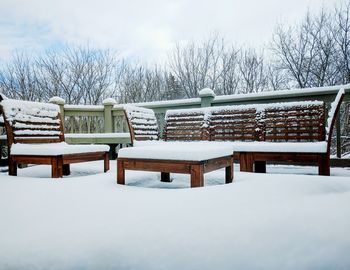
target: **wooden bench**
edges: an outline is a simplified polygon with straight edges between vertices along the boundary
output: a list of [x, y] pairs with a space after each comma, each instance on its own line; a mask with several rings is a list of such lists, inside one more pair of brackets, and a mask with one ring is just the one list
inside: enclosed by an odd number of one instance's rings
[[327, 122], [325, 118], [326, 110], [324, 102], [317, 101], [311, 102], [292, 102], [271, 104], [238, 106], [216, 107], [211, 108], [210, 125], [210, 141], [219, 141], [232, 142], [233, 150], [235, 154], [235, 159], [240, 161], [240, 170], [250, 172], [266, 172], [266, 161], [283, 161], [303, 163], [317, 163], [320, 175], [330, 175], [330, 158], [331, 136], [335, 122], [335, 118], [339, 110], [344, 94], [344, 90], [340, 90], [335, 100], [331, 105]]
[[7, 135], [7, 141], [9, 152], [9, 175], [17, 175], [17, 164], [46, 164], [51, 165], [51, 177], [56, 178], [70, 174], [70, 164], [74, 163], [98, 160], [104, 160], [104, 172], [109, 171], [109, 159], [108, 155], [109, 147], [106, 145], [69, 145], [64, 142], [64, 134], [58, 106], [53, 104], [7, 99], [3, 99], [0, 104], [0, 110], [4, 118], [4, 122]]
[[[326, 108], [324, 102], [318, 101], [287, 102], [283, 103], [242, 105], [176, 110], [168, 110], [165, 118], [164, 141], [198, 141], [205, 140], [225, 145], [234, 153], [235, 160], [239, 160], [241, 171], [254, 172], [266, 172], [266, 161], [279, 161], [296, 162], [305, 164], [314, 163], [318, 165], [320, 175], [330, 175], [330, 155], [331, 137], [336, 116], [339, 110], [344, 94], [344, 90], [340, 90], [331, 106], [328, 119], [326, 121]], [[142, 139], [147, 139], [147, 130], [152, 130], [152, 134], [158, 134], [157, 126], [152, 126], [156, 121], [154, 116], [151, 129], [146, 125], [142, 125]], [[136, 138], [133, 134], [132, 122], [129, 118], [131, 137]], [[151, 138], [157, 141], [159, 135]], [[148, 109], [148, 114], [152, 115], [152, 111]]]
[[[206, 121], [204, 111], [197, 112], [186, 115], [180, 113], [178, 116], [174, 114], [167, 120], [167, 127], [165, 136], [168, 142], [151, 143], [153, 141], [157, 142], [159, 137], [157, 121], [154, 113], [152, 110], [130, 106], [126, 106], [124, 109], [130, 132], [132, 142], [136, 147], [119, 150], [117, 162], [117, 184], [125, 184], [125, 170], [131, 170], [154, 171], [161, 172], [161, 181], [166, 182], [170, 182], [170, 173], [182, 173], [191, 175], [191, 187], [200, 187], [204, 185], [204, 174], [208, 172], [222, 168], [225, 168], [225, 183], [231, 183], [233, 179], [233, 158], [232, 151], [222, 146], [205, 145], [191, 142], [179, 143], [174, 141], [180, 140], [185, 141], [201, 140], [206, 136], [204, 131], [207, 120]], [[152, 140], [150, 144], [139, 144], [138, 141]]]

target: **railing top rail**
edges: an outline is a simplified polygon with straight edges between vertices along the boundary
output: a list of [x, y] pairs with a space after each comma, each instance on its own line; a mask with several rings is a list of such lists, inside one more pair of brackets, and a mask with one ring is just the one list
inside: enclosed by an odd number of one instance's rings
[[[187, 99], [180, 99], [174, 100], [156, 101], [149, 102], [133, 103], [129, 103], [127, 104], [132, 104], [133, 106], [137, 106], [150, 108], [169, 107], [186, 106], [197, 105], [201, 103], [201, 99], [199, 98], [191, 98]], [[118, 110], [122, 110], [124, 105], [128, 105], [126, 104], [116, 104], [118, 105], [114, 105], [113, 109]]]
[[[269, 91], [265, 91], [257, 93], [240, 94], [226, 95], [215, 96], [212, 101], [212, 104], [236, 102], [243, 102], [263, 100], [270, 100], [296, 98], [310, 97], [329, 96], [336, 95], [340, 88], [344, 88], [346, 92], [346, 95], [350, 95], [350, 84], [345, 85], [341, 85], [320, 87], [310, 88], [296, 89], [292, 89]], [[145, 107], [154, 109], [159, 108], [167, 108], [185, 106], [190, 106], [199, 105], [201, 102], [201, 98], [191, 98], [189, 99], [184, 99], [161, 101], [157, 101], [137, 103], [132, 103], [132, 105], [137, 106]], [[122, 107], [127, 104], [118, 104], [113, 107], [114, 110], [122, 110]]]
[[327, 95], [336, 95], [339, 89], [343, 88], [346, 90], [346, 94], [350, 94], [350, 84], [345, 85], [341, 85], [331, 86], [312, 88], [294, 89], [290, 89], [271, 91], [265, 91], [257, 93], [226, 95], [216, 96], [212, 103], [222, 102], [226, 102], [235, 101], [235, 102], [252, 100], [252, 101], [264, 99], [275, 99], [284, 98], [303, 97], [307, 97]]
[[104, 106], [102, 105], [77, 105], [65, 104], [64, 107], [65, 110], [68, 111], [98, 111], [102, 112], [104, 110]]

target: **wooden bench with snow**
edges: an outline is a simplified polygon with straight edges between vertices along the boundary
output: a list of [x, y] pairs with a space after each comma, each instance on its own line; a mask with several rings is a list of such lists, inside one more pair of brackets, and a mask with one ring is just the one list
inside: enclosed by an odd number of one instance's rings
[[304, 164], [317, 163], [319, 175], [330, 175], [330, 157], [331, 137], [336, 117], [345, 94], [344, 89], [340, 89], [329, 111], [328, 117], [326, 120], [326, 108], [324, 102], [318, 101], [287, 102], [283, 103], [267, 104], [243, 105], [220, 107], [214, 107], [210, 109], [209, 114], [210, 121], [209, 126], [210, 140], [228, 143], [234, 152], [235, 160], [239, 160], [240, 164], [240, 170], [250, 172], [266, 172], [266, 161], [277, 161], [296, 162]]
[[[191, 178], [191, 187], [202, 187], [204, 184], [204, 174], [221, 168], [225, 168], [225, 183], [231, 183], [233, 179], [233, 157], [231, 149], [224, 146], [211, 144], [202, 140], [200, 131], [194, 130], [189, 135], [191, 141], [197, 140], [197, 142], [166, 142], [158, 141], [159, 138], [157, 121], [153, 110], [131, 106], [125, 106], [124, 110], [129, 127], [132, 144], [137, 147], [124, 148], [119, 150], [117, 162], [117, 184], [125, 184], [125, 170], [136, 170], [161, 172], [161, 181], [166, 182], [170, 182], [170, 173], [177, 173], [190, 174]], [[198, 113], [194, 119], [195, 125], [202, 126], [206, 121], [204, 114]], [[182, 118], [191, 117], [193, 115], [183, 115]]]
[[[143, 163], [158, 157], [159, 165], [162, 159], [166, 158], [170, 164], [170, 160], [185, 158], [195, 151], [190, 147], [198, 147], [200, 153], [208, 152], [217, 147], [223, 147], [234, 153], [234, 158], [240, 162], [240, 170], [250, 172], [266, 172], [266, 161], [280, 161], [295, 162], [307, 164], [315, 162], [318, 166], [320, 175], [330, 175], [330, 156], [331, 136], [336, 117], [345, 93], [341, 88], [332, 104], [326, 121], [326, 110], [324, 102], [318, 101], [309, 101], [246, 105], [239, 105], [190, 109], [168, 110], [165, 117], [164, 142], [160, 141], [158, 127], [153, 111], [145, 109], [139, 109], [141, 113], [130, 113], [126, 107], [125, 113], [128, 123], [132, 141], [135, 146], [143, 146], [123, 150], [119, 152], [120, 161], [128, 158], [128, 168], [147, 170], [146, 166], [136, 165], [130, 161], [134, 159], [143, 159]], [[124, 165], [121, 161], [117, 166], [121, 168], [118, 182], [124, 183]], [[200, 141], [199, 146], [182, 145], [174, 142]], [[162, 172], [162, 179], [166, 180], [170, 175], [166, 172]], [[165, 166], [159, 166], [154, 170], [162, 171]], [[137, 112], [137, 108], [133, 107], [134, 112]], [[163, 151], [168, 156], [162, 156]]]
[[69, 145], [64, 140], [64, 132], [58, 106], [53, 104], [9, 99], [2, 97], [0, 104], [0, 110], [3, 116], [7, 137], [7, 141], [9, 152], [9, 175], [17, 175], [17, 164], [46, 164], [51, 165], [51, 174], [52, 178], [57, 178], [70, 174], [70, 164], [98, 160], [104, 160], [104, 172], [109, 171], [109, 158], [108, 156], [109, 146], [105, 145]]

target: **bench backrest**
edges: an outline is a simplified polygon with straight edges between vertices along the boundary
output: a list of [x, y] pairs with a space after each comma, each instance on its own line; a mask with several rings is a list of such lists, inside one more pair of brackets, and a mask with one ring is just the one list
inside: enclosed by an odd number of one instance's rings
[[266, 141], [302, 142], [325, 141], [325, 106], [324, 102], [316, 101], [311, 102], [291, 102], [276, 104], [269, 104], [262, 108], [260, 120], [262, 131], [261, 140]]
[[[303, 142], [328, 141], [328, 148], [330, 148], [330, 141], [335, 119], [345, 94], [344, 90], [340, 90], [331, 106], [327, 123], [325, 123], [326, 108], [324, 102], [320, 101], [307, 101], [264, 104], [242, 105], [189, 109], [168, 110], [165, 117], [164, 139], [167, 141], [188, 141], [201, 140], [224, 141], [257, 141], [280, 142]], [[154, 125], [156, 122], [154, 114], [152, 110], [134, 107], [136, 123], [145, 124], [140, 131], [140, 140], [158, 139], [158, 125]], [[135, 124], [128, 115], [130, 125], [129, 126], [132, 137], [134, 135]], [[150, 125], [146, 127], [146, 123]]]
[[210, 136], [210, 140], [215, 141], [252, 141], [259, 140], [258, 123], [256, 115], [256, 108], [253, 106], [241, 106], [236, 106], [212, 107], [211, 111], [209, 127]]
[[51, 143], [64, 141], [64, 134], [58, 106], [53, 104], [44, 103], [9, 99], [5, 99], [1, 101], [0, 106], [4, 119], [5, 129], [6, 129], [8, 145], [10, 146], [14, 143]]
[[325, 140], [324, 122], [325, 108], [323, 102], [315, 101], [310, 102], [292, 102], [269, 104], [239, 105], [211, 108], [210, 132], [211, 140], [230, 141], [282, 141], [286, 142], [291, 141], [320, 141]]
[[181, 110], [168, 110], [165, 117], [164, 140], [169, 141], [188, 141], [205, 140], [209, 140], [209, 135], [208, 126], [209, 124], [208, 109], [185, 109]]
[[131, 138], [131, 143], [134, 144], [134, 141], [157, 140], [159, 139], [159, 130], [155, 114], [153, 110], [129, 105], [125, 105], [127, 106], [123, 106], [125, 116], [127, 121], [130, 134]]

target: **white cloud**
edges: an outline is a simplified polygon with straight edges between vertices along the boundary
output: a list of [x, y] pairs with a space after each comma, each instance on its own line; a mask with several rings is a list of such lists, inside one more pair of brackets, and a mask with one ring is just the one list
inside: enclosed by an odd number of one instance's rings
[[[217, 0], [213, 1], [197, 0], [150, 0], [146, 1], [138, 0], [121, 1], [105, 0], [80, 0], [76, 1], [68, 0], [53, 1], [47, 0], [1, 0], [0, 7], [0, 48], [0, 58], [7, 58], [13, 50], [24, 48], [36, 50], [52, 45], [56, 42], [82, 44], [89, 42], [95, 46], [119, 50], [124, 54], [144, 60], [157, 61], [164, 59], [168, 50], [177, 42], [183, 42], [194, 39], [200, 39], [217, 30], [229, 41], [251, 45], [260, 45], [270, 40], [273, 29], [276, 23], [281, 20], [290, 23], [294, 23], [303, 17], [308, 7], [312, 10], [319, 10], [323, 3], [318, 0], [290, 0], [286, 1], [274, 0]], [[323, 4], [327, 7], [332, 7], [337, 0], [329, 0]]]

